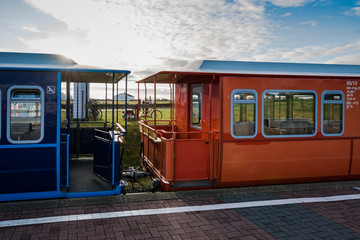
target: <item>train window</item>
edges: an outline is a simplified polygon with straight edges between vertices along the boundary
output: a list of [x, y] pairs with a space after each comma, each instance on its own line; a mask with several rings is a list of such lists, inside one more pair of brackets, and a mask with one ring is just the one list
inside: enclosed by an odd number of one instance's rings
[[322, 134], [326, 136], [328, 135], [332, 136], [337, 135], [342, 135], [344, 131], [344, 96], [343, 92], [339, 91], [324, 91], [322, 94], [322, 121], [321, 128]]
[[202, 86], [200, 85], [193, 85], [191, 88], [191, 126], [197, 128], [201, 129], [202, 119]]
[[35, 143], [39, 142], [43, 139], [44, 119], [44, 96], [43, 91], [40, 87], [32, 86], [14, 86], [8, 89], [8, 116], [7, 137], [10, 143]]
[[241, 90], [237, 89], [232, 92], [231, 99], [231, 135], [235, 138], [244, 138], [255, 137], [257, 130], [257, 95], [256, 91], [252, 90]]
[[262, 130], [265, 137], [278, 137], [289, 136], [287, 137], [314, 136], [316, 133], [316, 94], [314, 91], [304, 90], [268, 90], [263, 93], [263, 126]]

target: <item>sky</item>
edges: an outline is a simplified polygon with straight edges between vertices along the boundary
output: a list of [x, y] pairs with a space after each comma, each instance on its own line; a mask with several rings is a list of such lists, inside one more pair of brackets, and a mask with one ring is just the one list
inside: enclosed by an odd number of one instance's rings
[[[219, 60], [325, 63], [360, 64], [360, 0], [150, 0], [0, 0], [0, 51], [50, 53], [62, 54], [73, 59], [80, 64], [130, 70], [132, 73], [129, 77], [129, 93], [136, 96], [137, 81], [158, 71], [178, 69], [193, 61], [206, 59]], [[161, 87], [157, 96], [166, 96]]]

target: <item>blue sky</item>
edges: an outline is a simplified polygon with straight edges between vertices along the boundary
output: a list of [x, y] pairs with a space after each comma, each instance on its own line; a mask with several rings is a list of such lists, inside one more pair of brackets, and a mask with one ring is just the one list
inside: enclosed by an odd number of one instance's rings
[[260, 61], [303, 62], [360, 64], [360, 0], [216, 0], [96, 0], [0, 0], [0, 51], [59, 53], [72, 58], [81, 64], [96, 65], [131, 70], [133, 73], [130, 79], [134, 81], [160, 70], [169, 70], [181, 67], [192, 61], [206, 59]]

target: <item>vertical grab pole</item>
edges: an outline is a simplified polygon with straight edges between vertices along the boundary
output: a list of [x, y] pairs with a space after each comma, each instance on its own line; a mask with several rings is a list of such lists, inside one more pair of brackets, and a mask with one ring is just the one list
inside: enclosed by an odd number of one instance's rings
[[144, 83], [145, 87], [145, 121], [147, 124], [147, 90], [146, 83]]
[[177, 78], [177, 74], [175, 74], [174, 77], [172, 85], [172, 103], [171, 101], [172, 109], [171, 115], [172, 125], [172, 132], [176, 131], [175, 130], [175, 82]]
[[68, 72], [67, 76], [66, 93], [67, 93], [66, 106], [66, 111], [67, 127], [67, 134], [70, 134], [70, 126], [71, 122], [70, 117], [70, 76]]
[[106, 88], [105, 97], [105, 118], [104, 129], [106, 127], [107, 123], [107, 83], [105, 83], [105, 90]]
[[140, 89], [140, 84], [138, 81], [138, 99], [137, 114], [137, 118], [138, 122], [140, 119], [139, 119], [140, 105], [140, 92], [139, 87]]
[[172, 167], [172, 176], [171, 180], [173, 184], [175, 181], [175, 177], [176, 171], [175, 173], [176, 155], [176, 151], [175, 153], [176, 148], [176, 144], [175, 139], [176, 141], [175, 124], [175, 83], [177, 78], [177, 74], [175, 74], [173, 81], [172, 93], [172, 97], [173, 103], [172, 101], [173, 108], [172, 117], [171, 115], [172, 121], [172, 132], [173, 150]]
[[117, 96], [116, 94], [117, 98], [117, 112], [116, 110], [117, 114], [117, 122], [119, 122], [118, 118], [119, 104], [119, 98], [118, 100], [119, 96], [118, 90], [120, 90], [118, 88], [119, 82], [117, 82], [117, 87], [116, 85], [117, 91]]
[[210, 138], [207, 140], [211, 143], [209, 144], [210, 150], [210, 161], [209, 166], [211, 166], [211, 169], [209, 169], [209, 173], [210, 181], [214, 178], [214, 144], [212, 130], [212, 89], [213, 83], [215, 79], [215, 75], [214, 74], [210, 83], [209, 89], [210, 93], [209, 92], [210, 100], [210, 121], [209, 123], [210, 131], [208, 138]]
[[112, 124], [111, 128], [112, 134], [112, 184], [114, 187], [115, 173], [115, 143], [114, 126], [114, 122], [115, 118], [114, 113], [115, 113], [114, 109], [115, 101], [114, 103], [115, 88], [114, 90], [115, 84], [115, 73], [113, 73], [112, 84]]
[[156, 129], [157, 125], [156, 122], [157, 118], [156, 109], [156, 76], [154, 76], [154, 126], [155, 124], [154, 129], [156, 133]]
[[126, 73], [125, 84], [125, 130], [127, 134], [127, 86], [128, 76]]
[[76, 107], [77, 111], [76, 115], [77, 117], [77, 124], [79, 124], [79, 82], [77, 82], [77, 103]]
[[70, 155], [70, 151], [69, 145], [71, 129], [70, 108], [70, 75], [68, 72], [67, 76], [66, 91], [67, 96], [66, 103], [66, 110], [67, 128], [67, 147], [66, 162], [67, 166], [66, 185], [67, 190], [69, 190], [69, 173]]

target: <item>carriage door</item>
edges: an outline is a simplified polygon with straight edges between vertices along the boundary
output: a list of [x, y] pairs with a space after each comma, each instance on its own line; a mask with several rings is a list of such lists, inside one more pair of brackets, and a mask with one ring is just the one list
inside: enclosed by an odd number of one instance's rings
[[94, 150], [94, 157], [93, 170], [96, 175], [106, 181], [110, 183], [114, 186], [120, 184], [120, 174], [121, 170], [120, 168], [121, 164], [120, 145], [122, 141], [118, 135], [113, 135], [110, 131], [106, 131], [95, 129]]
[[205, 128], [203, 119], [206, 112], [205, 108], [208, 108], [208, 104], [204, 100], [204, 86], [201, 84], [190, 84], [189, 119], [189, 131], [186, 138], [185, 136], [181, 139], [176, 139], [176, 164], [175, 181], [192, 181], [194, 185], [205, 185], [209, 184], [210, 172], [209, 168], [210, 164], [210, 134]]
[[95, 129], [94, 150], [94, 157], [93, 170], [95, 174], [104, 180], [108, 182], [112, 181], [112, 137], [110, 133], [106, 131]]

